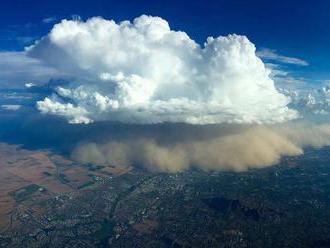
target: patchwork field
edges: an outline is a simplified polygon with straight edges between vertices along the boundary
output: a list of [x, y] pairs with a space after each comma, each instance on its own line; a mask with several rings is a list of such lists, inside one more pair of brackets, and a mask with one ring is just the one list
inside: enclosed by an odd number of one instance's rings
[[11, 217], [17, 208], [21, 208], [29, 204], [33, 199], [39, 199], [52, 197], [60, 194], [82, 190], [91, 186], [96, 182], [100, 181], [105, 177], [111, 175], [116, 176], [124, 174], [131, 170], [128, 168], [100, 167], [94, 165], [86, 166], [78, 165], [72, 161], [59, 155], [46, 151], [32, 151], [24, 149], [16, 145], [10, 145], [0, 142], [0, 231], [11, 225]]

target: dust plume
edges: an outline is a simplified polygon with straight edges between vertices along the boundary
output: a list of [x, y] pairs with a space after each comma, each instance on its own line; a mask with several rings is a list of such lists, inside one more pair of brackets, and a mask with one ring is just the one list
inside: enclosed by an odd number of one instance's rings
[[272, 126], [251, 126], [231, 128], [230, 132], [225, 128], [218, 128], [218, 131], [212, 130], [213, 136], [203, 134], [206, 138], [200, 137], [194, 139], [193, 129], [188, 135], [193, 136], [188, 139], [183, 139], [173, 140], [169, 142], [162, 142], [162, 139], [138, 137], [130, 138], [119, 141], [111, 141], [103, 143], [89, 143], [78, 146], [71, 155], [77, 160], [84, 163], [93, 163], [105, 165], [126, 166], [141, 166], [153, 171], [175, 172], [182, 171], [191, 167], [199, 168], [208, 171], [224, 170], [237, 171], [242, 171], [253, 168], [260, 168], [270, 166], [279, 162], [282, 156], [295, 156], [303, 154], [304, 147], [321, 147], [326, 145], [330, 145], [330, 124], [319, 124], [301, 123], [289, 123], [284, 125]]

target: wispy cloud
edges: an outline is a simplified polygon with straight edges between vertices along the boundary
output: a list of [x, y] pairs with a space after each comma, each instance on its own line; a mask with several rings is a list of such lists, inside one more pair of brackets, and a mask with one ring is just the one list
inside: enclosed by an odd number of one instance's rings
[[[265, 64], [266, 67], [272, 71], [270, 75], [279, 89], [296, 88], [307, 87], [305, 86], [315, 81], [304, 76], [300, 73], [303, 71], [303, 67], [307, 66], [310, 64], [306, 61], [298, 58], [285, 56], [280, 54], [278, 54], [276, 50], [266, 48], [257, 51], [257, 56], [261, 58]], [[297, 67], [289, 66], [293, 65]]]
[[270, 75], [271, 77], [274, 81], [277, 87], [282, 88], [289, 88], [297, 86], [301, 86], [310, 83], [311, 80], [303, 77], [298, 74], [294, 71], [290, 70], [285, 66], [279, 64], [271, 63], [265, 63], [266, 67], [271, 70], [271, 74]]
[[34, 43], [32, 42], [36, 40], [40, 37], [36, 36], [18, 36], [20, 35], [14, 36], [5, 36], [0, 34], [0, 41], [13, 42], [17, 42], [19, 44], [24, 45], [28, 45]]
[[307, 66], [310, 64], [306, 61], [298, 58], [286, 56], [278, 54], [276, 50], [264, 48], [257, 52], [257, 56], [258, 56], [262, 59], [272, 61], [286, 64], [290, 64], [302, 66]]
[[20, 47], [30, 45], [36, 40], [40, 38], [40, 37], [37, 30], [38, 30], [38, 25], [29, 22], [22, 25], [7, 25], [0, 29], [0, 42], [5, 42], [3, 43], [11, 44], [11, 46], [17, 45]]
[[13, 104], [15, 105], [8, 104], [10, 105], [6, 104], [5, 105], [1, 105], [1, 107], [3, 110], [16, 111], [20, 109], [21, 107], [21, 105], [19, 105]]
[[24, 87], [25, 82], [38, 82], [47, 81], [51, 78], [60, 74], [54, 69], [47, 66], [39, 60], [27, 57], [25, 52], [0, 52], [0, 88], [9, 87]]
[[72, 20], [77, 21], [81, 21], [81, 19], [82, 19], [80, 15], [74, 14], [72, 14], [71, 17]]
[[42, 21], [42, 22], [47, 24], [55, 22], [57, 19], [57, 17], [53, 16], [49, 16], [51, 17], [45, 17]]

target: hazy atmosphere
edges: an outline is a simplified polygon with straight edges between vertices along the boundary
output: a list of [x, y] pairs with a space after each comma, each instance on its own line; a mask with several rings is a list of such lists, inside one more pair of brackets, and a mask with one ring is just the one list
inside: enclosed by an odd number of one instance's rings
[[[330, 215], [328, 175], [330, 136], [330, 33], [326, 25], [330, 19], [329, 3], [323, 0], [278, 2], [248, 1], [185, 1], [163, 3], [159, 1], [64, 1], [15, 0], [3, 2], [0, 11], [0, 155], [4, 161], [0, 163], [0, 229], [0, 244], [4, 247], [132, 247], [132, 243], [139, 247], [330, 247], [330, 224], [326, 221]], [[275, 227], [288, 231], [284, 234], [276, 234]]]

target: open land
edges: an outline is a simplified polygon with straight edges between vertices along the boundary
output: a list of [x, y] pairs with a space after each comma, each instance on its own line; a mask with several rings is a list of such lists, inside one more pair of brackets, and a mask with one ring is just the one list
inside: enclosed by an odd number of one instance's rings
[[230, 172], [205, 172], [194, 169], [175, 174], [153, 173], [137, 168], [117, 168], [113, 166], [101, 166], [90, 164], [82, 165], [62, 156], [46, 150], [27, 150], [20, 147], [2, 143], [0, 147], [0, 221], [1, 225], [0, 240], [1, 247], [183, 247], [330, 247], [330, 166], [330, 149], [309, 150], [302, 156], [283, 159], [280, 164], [272, 167], [238, 173]]

